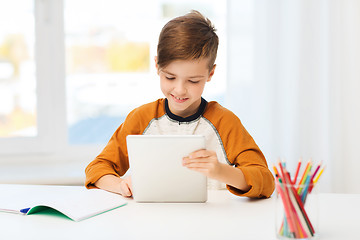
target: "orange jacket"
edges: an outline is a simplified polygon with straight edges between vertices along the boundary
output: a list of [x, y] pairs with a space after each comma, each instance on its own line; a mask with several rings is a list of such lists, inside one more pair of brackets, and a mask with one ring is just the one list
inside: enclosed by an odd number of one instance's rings
[[[182, 118], [171, 113], [167, 104], [167, 99], [161, 99], [141, 106], [133, 110], [115, 132], [106, 146], [103, 150], [86, 168], [86, 187], [90, 188], [94, 187], [94, 183], [101, 177], [108, 174], [112, 174], [116, 176], [123, 176], [129, 168], [129, 164], [126, 145], [126, 136], [132, 134], [184, 134], [205, 135], [207, 149], [215, 151], [220, 162], [226, 163], [242, 170], [247, 184], [251, 187], [249, 191], [245, 192], [228, 185], [226, 186], [229, 191], [236, 195], [254, 198], [269, 197], [274, 190], [274, 179], [272, 174], [269, 170], [264, 156], [261, 151], [236, 115], [216, 102], [206, 102], [203, 98], [201, 104], [197, 113], [187, 118]], [[219, 185], [219, 183], [211, 183], [210, 179], [210, 185]]]

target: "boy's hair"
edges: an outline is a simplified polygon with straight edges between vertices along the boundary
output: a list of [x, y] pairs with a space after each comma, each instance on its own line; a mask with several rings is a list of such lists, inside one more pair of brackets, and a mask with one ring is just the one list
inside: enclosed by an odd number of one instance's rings
[[209, 72], [213, 67], [217, 54], [218, 44], [219, 42], [217, 34], [215, 32], [216, 30], [209, 19], [204, 17], [200, 12], [194, 10], [187, 14], [173, 19], [164, 26], [160, 34], [157, 50], [157, 63], [160, 68], [166, 67], [170, 63], [175, 60], [193, 60], [203, 58], [207, 58], [208, 60]]

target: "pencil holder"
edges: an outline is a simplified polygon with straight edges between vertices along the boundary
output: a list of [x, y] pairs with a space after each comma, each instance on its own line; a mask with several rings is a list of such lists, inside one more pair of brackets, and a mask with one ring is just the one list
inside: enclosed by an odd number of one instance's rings
[[298, 181], [284, 183], [281, 179], [277, 179], [276, 184], [276, 195], [275, 199], [276, 205], [276, 227], [276, 233], [277, 239], [309, 239], [313, 240], [318, 238], [318, 221], [319, 217], [317, 188], [310, 181], [302, 184], [295, 183]]

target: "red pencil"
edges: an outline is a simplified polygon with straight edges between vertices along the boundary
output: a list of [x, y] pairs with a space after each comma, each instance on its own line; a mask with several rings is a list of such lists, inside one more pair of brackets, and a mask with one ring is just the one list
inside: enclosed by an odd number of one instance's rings
[[303, 184], [304, 177], [305, 179], [306, 177], [306, 176], [308, 173], [310, 169], [307, 168], [311, 168], [312, 163], [311, 160], [309, 160], [305, 168], [302, 176], [299, 182], [299, 187], [298, 185], [297, 190], [299, 189], [301, 184]]
[[311, 178], [311, 182], [312, 184], [313, 180], [319, 169], [322, 164], [322, 162], [319, 164], [318, 165]]
[[298, 175], [302, 162], [301, 161], [301, 157], [298, 162], [297, 169], [296, 167], [296, 172], [294, 177], [293, 184], [296, 184], [297, 179]]
[[279, 163], [280, 172], [279, 173], [280, 175], [279, 176], [283, 178], [284, 178], [284, 171], [283, 166], [281, 161], [279, 159], [278, 165]]
[[284, 192], [282, 188], [282, 183], [280, 178], [277, 178], [279, 184], [276, 185], [277, 189], [277, 190], [279, 193], [283, 203], [285, 215], [287, 219], [287, 223], [288, 223], [290, 229], [290, 233], [295, 237], [296, 237], [295, 232], [296, 227], [295, 224], [295, 220], [293, 215], [290, 210], [290, 206], [289, 197], [285, 191], [286, 191], [286, 187], [284, 188]]
[[[306, 222], [309, 228], [311, 235], [313, 236], [315, 232], [313, 227], [310, 221], [306, 212], [303, 204], [297, 192], [297, 190], [295, 190], [294, 186], [290, 184], [290, 189], [288, 190], [292, 192], [294, 197], [295, 197], [297, 203], [300, 208], [302, 214], [305, 219]], [[285, 177], [286, 179], [286, 176]]]
[[311, 192], [314, 184], [313, 181], [315, 176], [319, 170], [321, 165], [323, 164], [322, 163], [318, 164], [318, 165], [316, 169], [312, 175], [310, 181], [310, 185], [309, 192]]

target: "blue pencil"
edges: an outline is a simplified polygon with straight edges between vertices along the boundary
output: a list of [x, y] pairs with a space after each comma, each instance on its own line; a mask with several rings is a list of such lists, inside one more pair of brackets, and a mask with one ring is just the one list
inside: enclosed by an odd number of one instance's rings
[[304, 184], [305, 186], [305, 187], [302, 192], [301, 197], [302, 202], [305, 203], [306, 197], [307, 196], [310, 184], [311, 177], [312, 176], [308, 175]]

